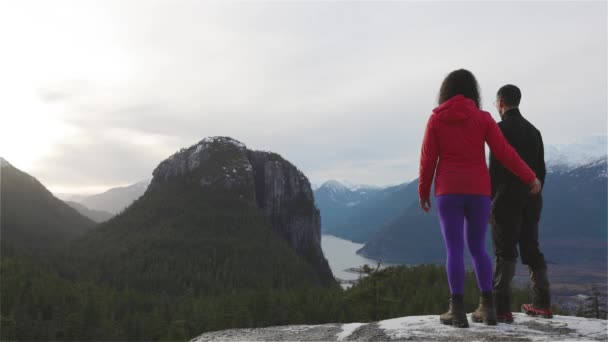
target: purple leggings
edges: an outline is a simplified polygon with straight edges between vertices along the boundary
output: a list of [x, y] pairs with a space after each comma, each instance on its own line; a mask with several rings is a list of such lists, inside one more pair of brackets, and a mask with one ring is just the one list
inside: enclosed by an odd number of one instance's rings
[[437, 205], [442, 233], [444, 238], [447, 254], [446, 267], [451, 294], [463, 294], [465, 277], [464, 256], [465, 233], [468, 248], [473, 260], [478, 285], [481, 291], [486, 292], [492, 291], [493, 285], [492, 264], [485, 248], [485, 236], [488, 224], [491, 200], [489, 196], [475, 195], [442, 195], [437, 197]]

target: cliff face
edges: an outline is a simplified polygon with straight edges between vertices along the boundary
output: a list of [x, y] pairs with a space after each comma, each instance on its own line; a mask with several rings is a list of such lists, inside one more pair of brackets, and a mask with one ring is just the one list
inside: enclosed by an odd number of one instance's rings
[[275, 153], [249, 150], [245, 145], [231, 138], [225, 137], [210, 137], [189, 148], [181, 150], [160, 164], [153, 173], [153, 179], [148, 189], [149, 192], [161, 190], [164, 186], [177, 182], [184, 182], [190, 187], [197, 187], [202, 191], [213, 191], [228, 196], [236, 196], [257, 209], [267, 217], [276, 233], [282, 237], [297, 254], [301, 256], [315, 268], [324, 287], [335, 282], [333, 276], [321, 249], [320, 214], [314, 203], [313, 193], [309, 182], [305, 175], [293, 165]]
[[290, 163], [274, 153], [254, 151], [248, 151], [247, 154], [253, 170], [255, 186], [255, 194], [256, 204], [270, 220], [273, 227], [289, 244], [297, 253], [301, 255], [317, 269], [322, 279], [334, 279], [321, 248], [320, 213], [314, 202], [314, 198], [310, 183], [303, 173]]

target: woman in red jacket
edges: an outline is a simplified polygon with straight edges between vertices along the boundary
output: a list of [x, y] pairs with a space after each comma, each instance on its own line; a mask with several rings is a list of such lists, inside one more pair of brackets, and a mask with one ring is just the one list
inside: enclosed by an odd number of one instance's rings
[[431, 207], [430, 193], [432, 182], [435, 177], [435, 193], [441, 227], [447, 253], [446, 267], [451, 294], [450, 307], [448, 312], [440, 316], [441, 323], [462, 327], [469, 327], [464, 307], [463, 299], [465, 270], [463, 257], [465, 236], [469, 251], [472, 256], [477, 280], [481, 293], [479, 308], [473, 313], [472, 318], [475, 322], [483, 322], [490, 325], [496, 325], [496, 316], [492, 294], [492, 266], [490, 258], [485, 249], [485, 239], [491, 204], [491, 184], [485, 156], [485, 143], [489, 145], [493, 155], [523, 182], [530, 185], [534, 194], [540, 191], [540, 182], [536, 176], [504, 138], [500, 129], [489, 113], [481, 110], [478, 84], [473, 74], [467, 70], [461, 69], [449, 73], [441, 85], [438, 102], [439, 106], [433, 110], [427, 124], [421, 151], [419, 182], [419, 195], [421, 208], [427, 213]]

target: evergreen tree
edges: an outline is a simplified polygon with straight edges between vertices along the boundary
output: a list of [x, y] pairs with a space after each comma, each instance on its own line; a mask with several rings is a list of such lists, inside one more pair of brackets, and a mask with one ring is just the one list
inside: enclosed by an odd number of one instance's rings
[[584, 301], [577, 311], [577, 316], [592, 318], [603, 319], [607, 319], [607, 315], [608, 313], [606, 309], [607, 305], [606, 302], [606, 298], [602, 296], [600, 291], [595, 287], [591, 287], [591, 294], [584, 299]]

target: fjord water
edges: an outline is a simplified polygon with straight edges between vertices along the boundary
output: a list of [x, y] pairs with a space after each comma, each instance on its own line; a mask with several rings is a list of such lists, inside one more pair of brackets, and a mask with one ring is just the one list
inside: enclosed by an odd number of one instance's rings
[[321, 243], [324, 255], [328, 261], [333, 274], [337, 278], [345, 280], [355, 280], [359, 278], [358, 274], [345, 271], [350, 268], [359, 267], [365, 264], [372, 266], [376, 265], [376, 261], [371, 259], [365, 258], [356, 254], [357, 250], [364, 246], [363, 244], [357, 243], [331, 235], [327, 235], [323, 234], [321, 239]]

